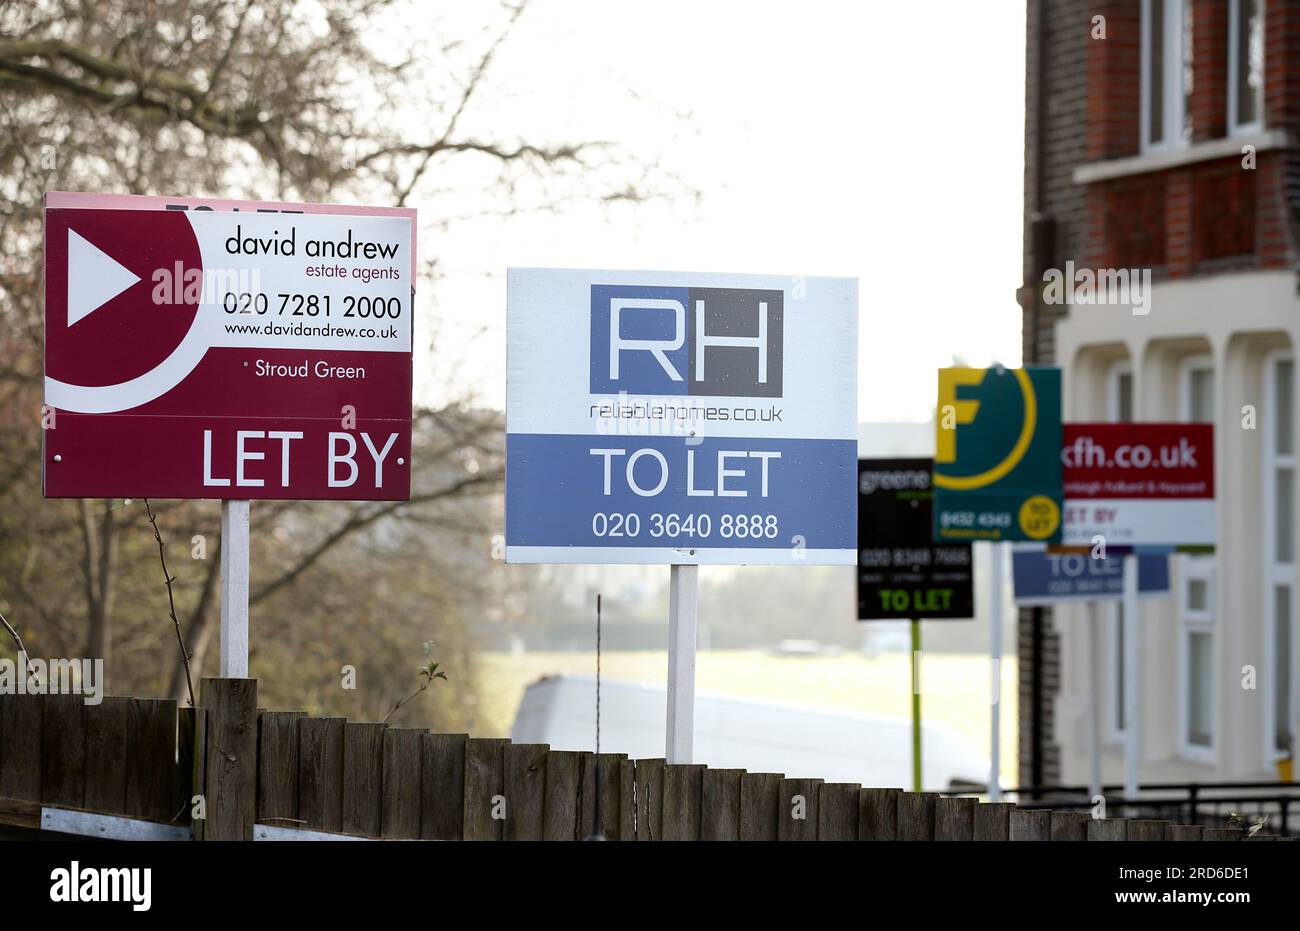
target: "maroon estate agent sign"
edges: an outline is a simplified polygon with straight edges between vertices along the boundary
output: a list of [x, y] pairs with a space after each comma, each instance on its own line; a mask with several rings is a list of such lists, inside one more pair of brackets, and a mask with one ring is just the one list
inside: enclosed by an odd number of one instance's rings
[[1063, 546], [1091, 546], [1096, 537], [1104, 537], [1108, 546], [1210, 549], [1216, 542], [1213, 424], [1204, 423], [1068, 423], [1064, 425], [1062, 456], [1065, 506]]
[[406, 500], [410, 492], [414, 211], [279, 203], [52, 193], [45, 200], [46, 341], [43, 478], [46, 497], [138, 497], [258, 499]]

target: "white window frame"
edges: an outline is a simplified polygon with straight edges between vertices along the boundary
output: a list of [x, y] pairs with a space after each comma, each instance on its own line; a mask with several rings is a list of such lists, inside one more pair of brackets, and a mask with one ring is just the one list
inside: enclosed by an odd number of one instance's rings
[[[1281, 454], [1277, 449], [1275, 406], [1277, 383], [1276, 370], [1279, 363], [1289, 361], [1293, 366], [1293, 386], [1295, 382], [1294, 357], [1289, 351], [1277, 350], [1265, 356], [1264, 400], [1260, 427], [1264, 432], [1265, 439], [1263, 460], [1264, 568], [1264, 633], [1265, 655], [1257, 685], [1268, 695], [1264, 705], [1264, 760], [1269, 767], [1288, 753], [1276, 749], [1274, 742], [1276, 721], [1275, 692], [1272, 677], [1276, 667], [1275, 606], [1275, 587], [1284, 586], [1290, 589], [1290, 604], [1291, 654], [1289, 658], [1291, 693], [1288, 700], [1294, 717], [1296, 707], [1297, 679], [1296, 643], [1297, 639], [1297, 605], [1296, 567], [1294, 563], [1278, 563], [1276, 556], [1276, 501], [1275, 470], [1290, 467], [1296, 478], [1296, 437], [1293, 432], [1291, 454]], [[1293, 737], [1297, 722], [1292, 719]]]
[[[1114, 744], [1122, 743], [1126, 729], [1117, 725], [1117, 721], [1123, 710], [1121, 689], [1124, 683], [1122, 673], [1123, 649], [1120, 632], [1127, 634], [1127, 629], [1121, 630], [1122, 602], [1111, 601], [1105, 604], [1104, 616], [1106, 621], [1108, 683], [1106, 715], [1107, 721], [1105, 733], [1108, 741]], [[1133, 371], [1131, 361], [1126, 358], [1112, 362], [1106, 373], [1106, 417], [1109, 422], [1120, 422], [1120, 382], [1125, 375], [1130, 377], [1131, 417], [1136, 418], [1137, 408], [1136, 383], [1132, 381]]]
[[[1229, 135], [1243, 135], [1262, 131], [1264, 122], [1264, 89], [1262, 85], [1258, 92], [1256, 104], [1257, 118], [1249, 123], [1239, 123], [1237, 117], [1238, 102], [1236, 93], [1238, 72], [1244, 63], [1239, 60], [1239, 31], [1241, 27], [1241, 0], [1229, 0], [1228, 70], [1227, 105], [1227, 129]], [[1267, 4], [1260, 0], [1259, 9], [1262, 33]]]
[[[1214, 608], [1217, 595], [1213, 559], [1206, 557], [1184, 557], [1182, 570], [1179, 575], [1178, 603], [1178, 645], [1177, 652], [1179, 701], [1179, 728], [1178, 741], [1180, 754], [1190, 760], [1207, 763], [1215, 763], [1215, 750], [1217, 743], [1217, 703], [1218, 691], [1216, 677], [1219, 644], [1214, 621]], [[1190, 673], [1191, 639], [1192, 635], [1207, 635], [1210, 639], [1209, 705], [1212, 717], [1208, 744], [1193, 743], [1189, 738], [1191, 711], [1188, 696]], [[1194, 611], [1188, 606], [1187, 595], [1192, 581], [1200, 581], [1205, 584], [1207, 608], [1203, 611]]]
[[[1179, 556], [1179, 571], [1177, 575], [1177, 671], [1178, 745], [1180, 755], [1189, 760], [1207, 763], [1215, 763], [1218, 740], [1217, 675], [1220, 642], [1216, 628], [1217, 589], [1216, 580], [1216, 556], [1188, 555]], [[1213, 719], [1210, 723], [1210, 740], [1208, 744], [1191, 743], [1188, 736], [1191, 714], [1188, 698], [1190, 650], [1190, 639], [1192, 634], [1208, 634], [1210, 638], [1210, 688], [1209, 705]], [[1192, 374], [1198, 371], [1209, 371], [1214, 379], [1211, 403], [1211, 422], [1217, 409], [1219, 377], [1209, 353], [1186, 356], [1181, 362], [1179, 372], [1179, 418], [1184, 422], [1192, 422]], [[1187, 593], [1193, 580], [1205, 582], [1206, 609], [1194, 611], [1188, 605]]]
[[[1140, 151], [1144, 153], [1160, 152], [1185, 147], [1184, 130], [1184, 62], [1183, 45], [1185, 0], [1142, 0], [1140, 39]], [[1162, 97], [1163, 135], [1160, 142], [1150, 142], [1150, 131], [1152, 110], [1150, 72], [1147, 61], [1147, 51], [1151, 45], [1151, 19], [1150, 12], [1153, 3], [1163, 3], [1163, 52]]]

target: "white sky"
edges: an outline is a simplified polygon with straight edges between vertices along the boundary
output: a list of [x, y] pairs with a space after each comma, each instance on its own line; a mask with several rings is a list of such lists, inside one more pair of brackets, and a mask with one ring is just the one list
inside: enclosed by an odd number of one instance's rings
[[[525, 265], [857, 276], [860, 281], [859, 421], [927, 420], [933, 411], [936, 371], [958, 353], [973, 364], [1020, 362], [1019, 310], [1013, 297], [1020, 278], [1025, 21], [1024, 0], [907, 2], [597, 2], [593, 0], [535, 0], [491, 69], [493, 90], [473, 121], [480, 128], [499, 118], [513, 129], [556, 138], [614, 139], [629, 151], [664, 155], [665, 162], [704, 195], [700, 207], [674, 211], [662, 205], [612, 211], [577, 208], [562, 213], [478, 221], [422, 236], [421, 251], [434, 250], [447, 276], [436, 295], [440, 320], [453, 320], [434, 359], [460, 358], [472, 389], [484, 403], [504, 405], [504, 268]], [[418, 377], [422, 392], [437, 393], [442, 373], [433, 370]]]

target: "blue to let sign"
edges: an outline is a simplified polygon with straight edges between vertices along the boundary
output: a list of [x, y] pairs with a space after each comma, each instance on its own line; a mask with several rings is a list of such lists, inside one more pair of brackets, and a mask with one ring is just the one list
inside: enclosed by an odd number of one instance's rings
[[[1123, 556], [1113, 555], [1108, 558], [1095, 559], [1087, 554], [1054, 554], [1039, 550], [1013, 550], [1012, 557], [1014, 597], [1018, 605], [1040, 605], [1072, 600], [1120, 600], [1123, 595]], [[1138, 558], [1138, 587], [1140, 595], [1164, 594], [1169, 591], [1168, 555], [1162, 554], [1140, 554]]]
[[506, 561], [671, 564], [852, 564], [857, 561], [856, 431], [857, 289], [853, 279], [512, 268], [508, 273], [507, 326]]

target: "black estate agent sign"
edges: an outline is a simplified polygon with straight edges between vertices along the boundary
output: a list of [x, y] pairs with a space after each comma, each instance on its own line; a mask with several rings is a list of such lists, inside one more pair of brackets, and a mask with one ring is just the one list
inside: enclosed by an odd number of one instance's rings
[[973, 617], [972, 551], [970, 544], [932, 544], [932, 458], [908, 459], [861, 459], [858, 463], [858, 620], [931, 618], [964, 619]]

